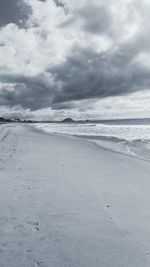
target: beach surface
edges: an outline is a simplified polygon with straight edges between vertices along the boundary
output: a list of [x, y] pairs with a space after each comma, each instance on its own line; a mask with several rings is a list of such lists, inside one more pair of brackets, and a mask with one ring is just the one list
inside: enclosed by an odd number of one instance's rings
[[150, 163], [145, 161], [103, 149], [85, 140], [56, 135], [50, 135], [36, 131], [33, 127], [26, 125], [0, 125], [0, 163], [0, 267], [106, 267], [150, 267]]

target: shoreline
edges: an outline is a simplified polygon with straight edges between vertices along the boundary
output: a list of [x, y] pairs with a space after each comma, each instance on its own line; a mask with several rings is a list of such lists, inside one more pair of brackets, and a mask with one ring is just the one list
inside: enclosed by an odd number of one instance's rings
[[[31, 128], [36, 131], [42, 134], [45, 134], [51, 136], [58, 136], [72, 139], [81, 140], [81, 141], [89, 143], [95, 145], [96, 147], [109, 152], [109, 151], [113, 153], [122, 155], [131, 158], [143, 161], [150, 163], [150, 160], [146, 158], [143, 157], [143, 158], [135, 154], [132, 154], [126, 151], [122, 151], [122, 150], [112, 148], [110, 143], [113, 143], [114, 146], [115, 142], [115, 141], [107, 139], [107, 137], [105, 138], [97, 136], [82, 136], [73, 134], [69, 134], [53, 133], [48, 132], [43, 129], [37, 128], [35, 126], [31, 125]], [[96, 142], [99, 141], [103, 143], [99, 144]], [[118, 146], [119, 147], [118, 143], [116, 141], [116, 143]], [[114, 137], [114, 139], [117, 139], [117, 138]], [[118, 139], [119, 140], [121, 141], [121, 139]], [[122, 140], [126, 141], [123, 139], [122, 139]]]

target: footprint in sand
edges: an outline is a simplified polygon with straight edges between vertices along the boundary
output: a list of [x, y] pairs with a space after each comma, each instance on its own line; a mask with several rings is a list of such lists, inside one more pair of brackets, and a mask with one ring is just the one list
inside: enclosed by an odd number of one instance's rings
[[34, 188], [30, 186], [29, 188], [28, 186], [28, 190], [30, 190]]
[[29, 222], [28, 224], [32, 226], [33, 226], [36, 231], [40, 231], [39, 224], [39, 222]]
[[38, 222], [34, 222], [35, 229], [38, 231], [40, 230], [39, 227], [39, 223]]

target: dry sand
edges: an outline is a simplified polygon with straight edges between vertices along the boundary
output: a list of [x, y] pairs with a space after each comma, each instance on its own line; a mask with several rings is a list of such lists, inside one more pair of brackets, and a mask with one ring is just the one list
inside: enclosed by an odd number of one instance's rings
[[84, 267], [150, 267], [150, 163], [141, 160], [118, 154], [97, 147], [93, 144], [82, 140], [52, 135], [48, 135], [37, 132], [28, 126], [14, 125], [5, 125], [3, 130], [0, 134], [0, 267]]

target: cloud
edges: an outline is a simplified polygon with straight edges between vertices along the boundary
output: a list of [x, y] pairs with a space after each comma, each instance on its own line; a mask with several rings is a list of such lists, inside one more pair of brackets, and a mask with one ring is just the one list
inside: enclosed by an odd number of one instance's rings
[[53, 0], [57, 7], [61, 7], [64, 8], [65, 6], [64, 2], [60, 0]]
[[0, 95], [0, 105], [12, 107], [19, 106], [24, 109], [29, 109], [32, 111], [44, 108], [50, 106], [52, 101], [53, 93], [53, 86], [55, 85], [50, 85], [50, 83], [48, 79], [44, 76], [43, 75], [39, 75], [34, 77], [19, 76], [11, 75], [3, 75], [0, 77], [2, 82], [1, 86]]
[[[105, 6], [101, 5], [98, 4], [97, 1], [92, 1], [94, 2], [89, 1], [88, 6], [87, 4], [80, 6], [74, 7], [71, 9], [69, 10], [68, 8], [68, 17], [63, 25], [63, 26], [67, 26], [70, 24], [78, 22], [83, 31], [88, 32], [91, 34], [107, 34], [107, 32], [110, 26], [112, 21], [111, 14], [110, 10]], [[62, 4], [63, 7], [66, 7], [64, 6], [66, 5]]]
[[150, 88], [150, 39], [148, 34], [149, 30], [149, 19], [150, 3], [146, 0], [141, 1], [137, 0], [124, 0], [120, 2], [116, 0], [89, 0], [77, 1], [65, 0], [25, 0], [23, 1], [11, 0], [9, 5], [2, 1], [0, 5], [3, 9], [2, 16], [0, 16], [0, 106], [4, 106], [9, 109], [19, 107], [23, 110], [27, 110], [36, 111], [47, 108], [64, 110], [78, 108], [78, 111], [87, 107], [85, 103], [87, 101], [94, 105], [95, 100], [117, 96], [121, 96], [138, 91]]
[[138, 49], [133, 52], [134, 48], [134, 43], [124, 45], [118, 49], [114, 52], [110, 52], [96, 53], [88, 49], [74, 49], [71, 54], [64, 63], [53, 67], [49, 69], [50, 73], [54, 76], [56, 86], [55, 91], [55, 95], [53, 101], [55, 104], [61, 102], [76, 100], [95, 98], [101, 98], [110, 96], [119, 95], [125, 94], [144, 89], [150, 86], [150, 82], [149, 69], [142, 67], [134, 61], [136, 59]]
[[97, 8], [97, 6], [90, 5], [92, 6], [89, 6], [80, 10], [79, 11], [79, 15], [84, 19], [83, 28], [84, 30], [89, 32], [93, 34], [93, 33], [96, 34], [107, 33], [107, 31], [109, 28], [111, 24], [111, 17], [108, 10], [104, 7], [101, 7]]
[[[133, 63], [136, 56], [133, 52], [132, 43], [131, 47], [125, 46], [114, 52], [96, 53], [88, 49], [75, 48], [69, 56], [66, 61], [61, 64], [56, 65], [49, 68], [45, 71], [45, 75], [40, 74], [30, 77], [31, 76], [11, 75], [1, 75], [0, 78], [3, 84], [7, 84], [0, 89], [0, 104], [14, 107], [14, 106], [19, 105], [25, 109], [36, 110], [44, 108], [51, 107], [54, 109], [59, 109], [74, 108], [74, 101], [79, 100], [101, 98], [118, 95], [122, 95], [146, 88], [150, 85], [149, 71], [140, 67], [140, 65]], [[6, 87], [10, 84], [13, 86], [13, 91]]]
[[10, 23], [13, 23], [19, 26], [20, 27], [24, 27], [25, 25], [25, 23], [28, 19], [31, 13], [31, 9], [29, 5], [28, 5], [22, 0], [1, 0], [0, 3], [0, 27], [4, 26]]

